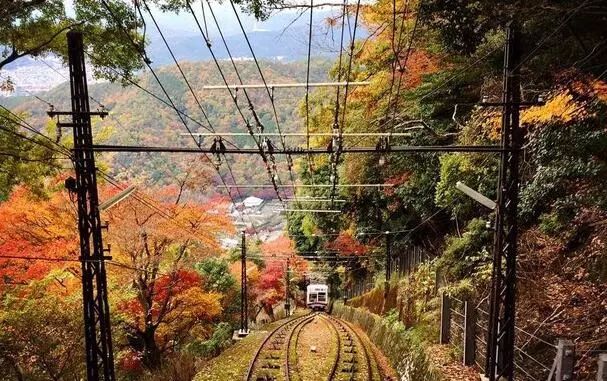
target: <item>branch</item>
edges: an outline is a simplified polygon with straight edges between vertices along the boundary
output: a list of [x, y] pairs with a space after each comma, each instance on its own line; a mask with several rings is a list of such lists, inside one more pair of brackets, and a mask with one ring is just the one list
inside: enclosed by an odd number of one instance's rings
[[0, 70], [6, 65], [22, 57], [32, 54], [37, 53], [44, 48], [53, 42], [55, 38], [56, 38], [64, 32], [76, 26], [83, 24], [86, 20], [72, 24], [68, 25], [62, 28], [52, 35], [49, 39], [35, 47], [31, 48], [19, 53], [13, 45], [13, 50], [11, 54], [6, 58], [0, 62]]

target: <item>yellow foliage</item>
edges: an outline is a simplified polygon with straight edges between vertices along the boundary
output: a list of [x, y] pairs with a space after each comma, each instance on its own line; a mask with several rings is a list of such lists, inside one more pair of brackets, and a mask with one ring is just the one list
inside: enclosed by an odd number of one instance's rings
[[568, 122], [581, 116], [582, 111], [579, 103], [574, 100], [572, 95], [568, 92], [563, 91], [556, 94], [547, 101], [545, 105], [536, 107], [532, 107], [522, 112], [521, 117], [521, 124], [542, 124], [554, 120], [558, 120], [564, 122]]

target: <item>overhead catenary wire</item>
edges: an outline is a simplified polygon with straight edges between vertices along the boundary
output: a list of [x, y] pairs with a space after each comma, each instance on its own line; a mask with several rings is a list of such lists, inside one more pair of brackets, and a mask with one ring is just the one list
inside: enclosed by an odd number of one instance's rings
[[[345, 29], [345, 21], [347, 17], [349, 17], [347, 5], [347, 0], [343, 0], [341, 29], [340, 34], [340, 44], [337, 71], [337, 81], [340, 82], [342, 78], [342, 70], [343, 48]], [[336, 89], [335, 102], [335, 109], [333, 117], [333, 132], [336, 133], [339, 129], [339, 119], [340, 97], [340, 88], [339, 85]], [[330, 163], [331, 166], [329, 170], [330, 175], [329, 179], [332, 185], [336, 183], [337, 171], [337, 165], [336, 154], [332, 153]], [[338, 147], [332, 147], [332, 149], [339, 149], [339, 136], [334, 137], [334, 143], [338, 143]], [[333, 187], [332, 186], [329, 197], [333, 200]]]
[[392, 114], [390, 129], [393, 129], [400, 99], [400, 94], [402, 86], [402, 80], [405, 73], [407, 69], [407, 65], [413, 46], [413, 42], [415, 38], [418, 29], [421, 9], [423, 1], [424, 0], [420, 0], [418, 6], [415, 19], [413, 28], [408, 42], [408, 46], [403, 63], [400, 63], [400, 57], [397, 57], [399, 68], [400, 73], [396, 88], [396, 92]]
[[[354, 57], [354, 53], [356, 34], [360, 9], [360, 0], [358, 0], [355, 13], [354, 26], [351, 36], [348, 66], [345, 79], [347, 83], [350, 79]], [[341, 152], [342, 154], [341, 139], [337, 148], [336, 149], [333, 164], [333, 176], [332, 180], [333, 186], [331, 190], [330, 198], [334, 200], [336, 191], [336, 183], [338, 182], [337, 167], [339, 164]], [[348, 96], [350, 87], [346, 84], [344, 92], [344, 98], [343, 102], [341, 124], [338, 123], [338, 129], [340, 134], [346, 129], [347, 106]], [[348, 17], [348, 26], [350, 21]], [[332, 202], [330, 206], [334, 206]], [[338, 108], [337, 104], [335, 108]]]
[[[189, 0], [187, 0], [186, 3], [202, 36], [214, 62], [223, 81], [226, 86], [229, 87], [226, 77], [213, 50], [208, 36], [204, 31]], [[207, 2], [211, 15], [216, 25], [222, 41], [230, 58], [230, 61], [241, 84], [243, 83], [241, 77], [220, 27], [214, 12], [209, 2]], [[269, 165], [267, 156], [259, 140], [254, 137], [252, 137], [258, 149], [265, 166], [268, 174], [272, 183], [275, 184], [280, 180], [278, 175], [274, 175], [270, 166]], [[232, 100], [236, 107], [239, 114], [246, 125], [249, 133], [253, 133], [249, 121], [245, 116], [238, 102], [235, 94], [228, 87], [228, 91]], [[264, 128], [260, 120], [247, 93], [245, 91], [245, 96], [247, 100], [250, 110], [258, 128]], [[282, 200], [282, 197], [276, 188], [274, 189], [279, 200]]]
[[[404, 0], [403, 8], [404, 7], [399, 31], [398, 44], [396, 42], [396, 28], [397, 30], [396, 21], [397, 16], [396, 7], [396, 0], [392, 1], [393, 10], [392, 31], [391, 47], [394, 55], [394, 59], [391, 66], [391, 78], [386, 111], [386, 120], [389, 112], [390, 106], [392, 104], [393, 88], [395, 84], [396, 70], [397, 64], [399, 64], [400, 55], [401, 51], [401, 45], [404, 28], [404, 23], [407, 15], [409, 0]], [[379, 131], [383, 132], [383, 128]]]
[[[233, 1], [230, 0], [230, 3], [239, 25], [248, 47], [252, 55], [255, 65], [266, 90], [267, 95], [270, 101], [273, 114], [276, 124], [276, 129], [279, 134], [279, 138], [282, 148], [286, 148], [284, 137], [281, 130], [280, 121], [277, 113], [274, 95], [271, 93], [264, 75], [256, 55], [237, 11]], [[291, 183], [295, 184], [295, 179], [292, 167], [293, 163], [291, 156], [287, 155], [286, 159]], [[293, 188], [294, 197], [297, 197], [297, 194]]]
[[[181, 75], [182, 78], [199, 109], [204, 118], [208, 124], [208, 129], [214, 132], [215, 130], [212, 125], [207, 114], [204, 109], [190, 82], [184, 72], [179, 62], [176, 58], [171, 47], [170, 46], [147, 3], [147, 1], [141, 0], [145, 8], [156, 28], [160, 36], [172, 59]], [[195, 138], [194, 137], [194, 141], [197, 142]]]
[[[214, 133], [215, 129], [203, 107], [200, 100], [187, 77], [162, 31], [146, 1], [144, 0], [142, 2], [162, 39], [162, 40], [178, 70], [195, 102], [208, 125], [209, 126], [201, 126]], [[188, 128], [188, 132], [196, 145], [200, 146], [200, 141], [197, 140], [191, 130]], [[235, 180], [231, 166], [226, 158], [226, 164], [229, 173], [235, 183]], [[209, 157], [206, 154], [205, 157], [210, 164], [215, 165]], [[221, 179], [221, 181], [225, 183], [221, 174], [218, 168], [216, 168], [218, 174]], [[243, 198], [239, 189], [236, 190], [240, 198]], [[230, 197], [234, 205], [236, 201]], [[204, 13], [204, 4], [203, 2], [202, 8]], [[252, 220], [248, 221], [253, 226]], [[205, 29], [206, 27], [206, 16], [205, 18]], [[135, 4], [138, 8], [138, 3]], [[231, 141], [230, 143], [235, 146]]]
[[[119, 27], [127, 37], [150, 71], [164, 94], [170, 104], [170, 106], [177, 114], [188, 133], [193, 134], [192, 131], [185, 120], [183, 115], [179, 111], [166, 89], [160, 80], [157, 74], [152, 67], [144, 52], [139, 49], [137, 44], [133, 41], [130, 35], [122, 23], [118, 23]], [[211, 159], [206, 155], [204, 155], [207, 160], [216, 170], [222, 183], [227, 191], [228, 195], [234, 204], [236, 202], [226, 186], [227, 185], [220, 172], [219, 169], [214, 166]], [[109, 5], [106, 0], [101, 0], [102, 4], [108, 11], [114, 20], [119, 21], [114, 12]], [[193, 135], [192, 138], [200, 150], [201, 148]], [[257, 229], [252, 225], [256, 236], [258, 236]]]
[[[305, 111], [306, 140], [306, 148], [310, 150], [310, 107], [309, 103], [310, 85], [310, 77], [311, 55], [312, 37], [313, 15], [313, 0], [310, 0], [310, 13], [309, 22], [308, 45], [306, 72]], [[309, 176], [312, 183], [314, 183], [312, 160], [311, 155], [307, 155], [307, 160]]]

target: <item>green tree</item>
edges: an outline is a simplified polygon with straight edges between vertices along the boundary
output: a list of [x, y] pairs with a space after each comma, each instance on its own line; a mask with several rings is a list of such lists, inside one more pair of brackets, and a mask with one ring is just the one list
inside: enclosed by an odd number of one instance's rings
[[35, 138], [26, 139], [24, 134], [17, 124], [11, 121], [15, 119], [3, 110], [0, 110], [0, 201], [5, 201], [15, 185], [24, 184], [38, 194], [43, 193], [45, 177], [56, 173], [60, 168], [58, 160], [60, 156], [51, 150], [52, 141]]
[[204, 286], [207, 291], [225, 293], [233, 289], [236, 285], [236, 281], [229, 270], [229, 265], [227, 261], [223, 259], [212, 257], [210, 257], [194, 265], [194, 268], [204, 277]]
[[[22, 57], [29, 56], [33, 57], [54, 54], [67, 60], [67, 43], [65, 35], [71, 28], [84, 32], [85, 43], [88, 48], [89, 58], [94, 67], [96, 75], [116, 80], [115, 70], [129, 77], [143, 65], [128, 38], [140, 40], [137, 34], [138, 21], [133, 10], [125, 2], [113, 0], [109, 2], [114, 15], [111, 15], [101, 2], [94, 0], [77, 0], [73, 2], [73, 9], [68, 9], [64, 0], [17, 0], [4, 3], [0, 13], [0, 46], [5, 47], [0, 53], [0, 69]], [[132, 34], [128, 37], [121, 30], [124, 25]]]

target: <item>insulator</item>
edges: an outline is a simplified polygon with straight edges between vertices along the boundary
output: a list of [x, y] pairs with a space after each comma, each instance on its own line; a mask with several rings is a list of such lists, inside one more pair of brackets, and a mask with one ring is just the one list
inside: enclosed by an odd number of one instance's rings
[[386, 163], [386, 158], [384, 154], [381, 154], [379, 158], [379, 163], [378, 161], [379, 166], [384, 166]]
[[219, 168], [221, 165], [221, 157], [219, 153], [215, 153], [217, 154], [214, 154], [214, 158], [213, 163], [216, 169], [219, 170]]

